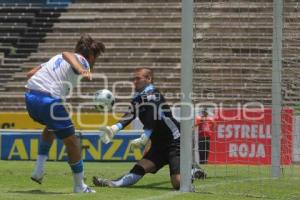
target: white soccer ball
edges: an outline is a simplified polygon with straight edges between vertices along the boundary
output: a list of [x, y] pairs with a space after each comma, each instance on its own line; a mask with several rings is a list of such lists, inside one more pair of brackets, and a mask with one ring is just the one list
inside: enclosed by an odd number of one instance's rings
[[94, 97], [94, 101], [96, 110], [101, 111], [110, 111], [112, 108], [114, 104], [115, 100], [115, 98], [113, 94], [110, 90], [104, 89], [103, 90], [99, 90], [95, 92]]

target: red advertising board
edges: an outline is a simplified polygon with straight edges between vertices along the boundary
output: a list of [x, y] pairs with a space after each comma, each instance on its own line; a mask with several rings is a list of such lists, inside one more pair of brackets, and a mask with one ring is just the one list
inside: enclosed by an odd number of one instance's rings
[[[268, 109], [220, 109], [215, 112], [216, 127], [216, 131], [210, 139], [210, 152], [208, 162], [212, 164], [251, 164], [255, 165], [264, 164], [271, 164], [271, 144], [272, 132], [271, 128], [272, 116], [272, 110], [267, 108]], [[282, 123], [281, 144], [281, 164], [291, 164], [292, 158], [292, 136], [294, 116], [293, 110], [289, 108], [285, 108], [282, 112], [281, 123]]]

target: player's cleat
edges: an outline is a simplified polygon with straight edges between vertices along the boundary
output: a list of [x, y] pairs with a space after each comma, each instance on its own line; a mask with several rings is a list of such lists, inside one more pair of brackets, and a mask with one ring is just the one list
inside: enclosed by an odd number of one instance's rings
[[96, 193], [96, 191], [92, 189], [86, 185], [82, 187], [77, 187], [79, 186], [74, 187], [74, 193]]
[[43, 176], [44, 178], [44, 173], [43, 172], [41, 173], [33, 172], [31, 177], [31, 181], [32, 180], [40, 184], [42, 184]]
[[207, 174], [206, 173], [202, 168], [195, 168], [191, 171], [193, 171], [192, 176], [194, 179], [206, 179], [207, 178]]
[[95, 186], [104, 187], [112, 187], [113, 185], [111, 180], [99, 178], [95, 176], [93, 178], [93, 182]]

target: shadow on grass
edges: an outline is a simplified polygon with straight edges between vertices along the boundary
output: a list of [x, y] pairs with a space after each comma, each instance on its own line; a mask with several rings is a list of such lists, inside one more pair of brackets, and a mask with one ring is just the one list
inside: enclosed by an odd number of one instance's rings
[[52, 193], [52, 195], [63, 194], [69, 194], [71, 193], [57, 192], [52, 192], [40, 190], [30, 190], [26, 191], [9, 191], [6, 193], [10, 193], [25, 194], [40, 194], [44, 195], [43, 194], [47, 195], [51, 195]]
[[219, 176], [214, 176], [216, 175], [209, 176], [209, 175], [204, 179], [195, 179], [198, 180], [203, 180], [201, 181], [210, 180], [216, 180], [220, 179], [222, 180], [227, 179], [232, 180], [239, 179], [237, 180], [241, 179], [241, 177], [233, 175]]
[[168, 183], [170, 183], [170, 181], [162, 181], [160, 182], [155, 182], [150, 184], [136, 185], [125, 187], [123, 188], [134, 189], [143, 189], [158, 190], [165, 190], [172, 191], [173, 189], [174, 188], [164, 186], [160, 186]]

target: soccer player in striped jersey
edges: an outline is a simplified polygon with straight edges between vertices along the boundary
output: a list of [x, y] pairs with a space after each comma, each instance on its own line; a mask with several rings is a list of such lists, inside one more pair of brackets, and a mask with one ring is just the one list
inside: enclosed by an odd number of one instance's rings
[[31, 179], [41, 184], [44, 176], [44, 165], [48, 157], [49, 151], [55, 136], [63, 141], [68, 155], [68, 162], [73, 173], [74, 185], [73, 191], [76, 193], [93, 193], [94, 191], [83, 182], [84, 175], [83, 164], [80, 152], [80, 147], [79, 142], [75, 135], [75, 130], [72, 122], [64, 106], [64, 99], [78, 83], [81, 77], [91, 79], [91, 71], [97, 57], [104, 53], [105, 47], [103, 43], [96, 41], [88, 35], [84, 33], [77, 43], [75, 49], [75, 54], [70, 52], [64, 52], [53, 57], [48, 61], [32, 69], [27, 75], [29, 79], [26, 85], [25, 101], [27, 110], [31, 118], [36, 121], [45, 126], [40, 140], [37, 161]]

